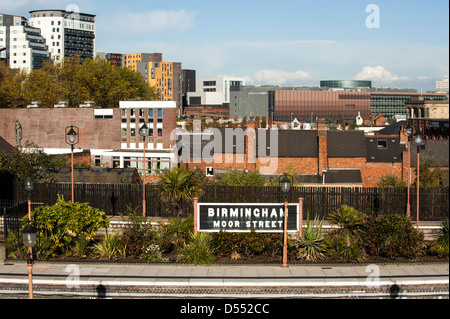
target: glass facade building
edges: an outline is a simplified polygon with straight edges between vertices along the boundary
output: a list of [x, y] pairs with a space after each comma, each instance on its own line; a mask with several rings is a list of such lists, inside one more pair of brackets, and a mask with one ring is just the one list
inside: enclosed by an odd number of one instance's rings
[[372, 86], [372, 82], [370, 81], [354, 80], [323, 80], [325, 81], [320, 81], [320, 87], [333, 88], [351, 89], [364, 88], [371, 88]]
[[382, 114], [386, 118], [394, 118], [395, 116], [399, 116], [406, 117], [406, 108], [405, 103], [411, 100], [411, 96], [423, 96], [425, 101], [426, 100], [444, 101], [448, 100], [448, 96], [444, 94], [439, 94], [427, 93], [423, 94], [417, 93], [371, 93], [370, 97], [371, 103], [371, 114]]

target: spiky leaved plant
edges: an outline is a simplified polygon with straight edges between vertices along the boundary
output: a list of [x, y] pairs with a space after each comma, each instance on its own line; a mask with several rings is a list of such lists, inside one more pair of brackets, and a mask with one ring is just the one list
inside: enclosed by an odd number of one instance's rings
[[311, 223], [310, 219], [308, 214], [307, 223], [307, 227], [303, 233], [303, 236], [299, 239], [298, 244], [299, 251], [298, 252], [298, 258], [304, 259], [308, 261], [315, 261], [323, 259], [325, 256], [326, 248], [325, 237], [322, 232], [323, 220], [319, 220], [317, 215]]

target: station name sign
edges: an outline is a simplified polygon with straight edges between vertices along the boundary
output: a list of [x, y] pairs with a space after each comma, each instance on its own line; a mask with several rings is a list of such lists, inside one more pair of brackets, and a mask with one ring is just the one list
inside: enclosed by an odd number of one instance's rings
[[[254, 229], [256, 232], [273, 233], [278, 233], [283, 232], [284, 228], [285, 205], [278, 203], [260, 204], [238, 203], [198, 203], [197, 211], [198, 217], [198, 231], [205, 232], [217, 232], [221, 231], [236, 232], [250, 232]], [[299, 204], [288, 204], [288, 213], [287, 228], [289, 232], [297, 232], [299, 228], [299, 224], [298, 220], [299, 214]]]

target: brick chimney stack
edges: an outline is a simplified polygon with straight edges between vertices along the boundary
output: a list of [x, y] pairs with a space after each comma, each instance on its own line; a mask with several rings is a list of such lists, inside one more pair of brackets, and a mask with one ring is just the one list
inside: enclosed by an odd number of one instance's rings
[[250, 117], [250, 120], [247, 124], [246, 145], [247, 149], [246, 150], [246, 158], [245, 169], [249, 171], [256, 170], [256, 124], [253, 118], [254, 117]]
[[328, 165], [327, 144], [327, 129], [325, 121], [325, 119], [319, 119], [318, 124], [318, 145], [319, 149], [318, 160], [318, 175], [322, 175], [324, 170], [328, 170]]

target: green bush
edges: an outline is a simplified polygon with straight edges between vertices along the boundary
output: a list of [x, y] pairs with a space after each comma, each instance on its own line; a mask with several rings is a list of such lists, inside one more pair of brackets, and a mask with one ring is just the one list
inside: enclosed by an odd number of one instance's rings
[[146, 218], [142, 216], [142, 212], [138, 211], [134, 209], [128, 204], [126, 214], [120, 214], [126, 222], [125, 226], [121, 233], [121, 241], [126, 247], [126, 255], [132, 256], [139, 257], [141, 254], [144, 247], [154, 242], [158, 236], [158, 233], [150, 223], [148, 223]]
[[[258, 233], [253, 230], [249, 233], [234, 233], [222, 231], [212, 234], [212, 245], [214, 248], [217, 255], [229, 255], [233, 253], [237, 253], [247, 255], [261, 255], [267, 253], [273, 256], [275, 256], [282, 251], [283, 245], [283, 234], [272, 234]], [[290, 242], [289, 246], [293, 246]]]
[[304, 259], [308, 261], [314, 261], [324, 259], [326, 250], [325, 236], [322, 232], [323, 220], [319, 220], [317, 216], [315, 217], [313, 222], [311, 222], [308, 215], [307, 222], [307, 227], [303, 233], [303, 237], [299, 238], [298, 245], [298, 256], [300, 259]]
[[211, 246], [211, 238], [210, 234], [201, 232], [196, 234], [192, 234], [189, 243], [184, 245], [177, 257], [177, 262], [183, 263], [206, 264], [211, 264], [215, 261], [215, 256], [213, 250]]
[[369, 254], [377, 256], [388, 257], [404, 257], [412, 259], [423, 253], [424, 241], [423, 233], [417, 231], [412, 225], [410, 218], [396, 214], [394, 215], [366, 216], [363, 227], [363, 239], [364, 245]]
[[101, 258], [106, 258], [110, 261], [116, 257], [126, 257], [126, 246], [122, 242], [118, 234], [116, 233], [112, 233], [110, 234], [106, 233], [104, 238], [98, 243], [94, 245], [93, 250], [96, 255]]
[[141, 257], [142, 261], [147, 262], [155, 262], [166, 261], [166, 259], [164, 259], [163, 260], [161, 251], [160, 246], [159, 246], [155, 244], [151, 244], [147, 246], [146, 246], [142, 249], [142, 253]]
[[[56, 204], [52, 206], [46, 206], [40, 207], [32, 211], [31, 216], [34, 226], [38, 231], [39, 238], [44, 236], [50, 238], [55, 245], [64, 252], [67, 252], [71, 244], [82, 235], [91, 240], [98, 230], [109, 226], [109, 220], [105, 213], [97, 209], [93, 208], [86, 203], [78, 203], [66, 202], [63, 200], [58, 200]], [[24, 216], [23, 221], [23, 225], [25, 225], [29, 216]]]
[[355, 260], [359, 260], [363, 257], [362, 255], [363, 251], [362, 247], [361, 228], [364, 221], [364, 214], [353, 208], [347, 205], [343, 205], [337, 210], [331, 214], [330, 213], [329, 219], [339, 227], [332, 230], [328, 235], [329, 240], [327, 245], [330, 250], [329, 252], [331, 256], [341, 258], [347, 261]]
[[440, 246], [445, 250], [445, 248], [448, 252], [449, 248], [449, 220], [448, 218], [442, 221], [442, 226], [439, 231], [437, 243]]

